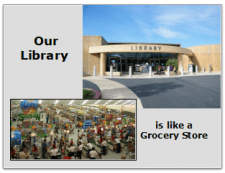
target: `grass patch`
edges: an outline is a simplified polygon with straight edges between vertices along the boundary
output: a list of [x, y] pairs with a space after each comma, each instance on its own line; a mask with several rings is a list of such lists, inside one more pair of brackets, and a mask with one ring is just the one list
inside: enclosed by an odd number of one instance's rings
[[83, 99], [91, 99], [91, 91], [83, 89]]

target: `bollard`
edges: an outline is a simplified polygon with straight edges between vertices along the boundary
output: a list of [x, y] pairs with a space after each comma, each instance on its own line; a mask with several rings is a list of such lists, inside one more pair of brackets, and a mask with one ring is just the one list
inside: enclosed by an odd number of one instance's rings
[[149, 66], [149, 78], [153, 77], [152, 76], [152, 66]]
[[197, 64], [195, 70], [196, 68], [196, 75], [198, 72], [198, 67]]
[[183, 65], [181, 68], [181, 76], [183, 76]]
[[205, 69], [203, 65], [203, 74], [205, 71]]
[[133, 77], [132, 76], [132, 66], [129, 66], [129, 78]]
[[96, 77], [96, 66], [94, 66], [93, 76]]
[[193, 75], [193, 64], [191, 67], [191, 75]]
[[209, 63], [209, 73], [211, 73], [211, 65]]
[[170, 75], [170, 66], [167, 66], [167, 77], [171, 76]]
[[110, 66], [110, 78], [114, 77], [113, 76], [113, 66]]

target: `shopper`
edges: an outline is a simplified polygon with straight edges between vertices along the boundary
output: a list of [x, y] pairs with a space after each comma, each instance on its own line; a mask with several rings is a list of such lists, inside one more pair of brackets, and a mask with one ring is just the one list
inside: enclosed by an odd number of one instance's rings
[[92, 146], [92, 151], [91, 149], [89, 156], [90, 154], [90, 159], [95, 159], [98, 154], [95, 150], [94, 146], [93, 148]]
[[70, 144], [74, 144], [73, 141], [72, 137], [70, 143]]
[[49, 115], [50, 114], [47, 114], [46, 121], [48, 125]]
[[50, 152], [50, 153], [52, 157], [52, 159], [57, 159], [58, 151], [58, 150], [55, 146]]
[[111, 139], [111, 141], [114, 141], [114, 134], [112, 134]]
[[39, 151], [38, 150], [38, 149], [36, 145], [34, 143], [33, 146], [32, 152], [33, 154]]
[[77, 149], [78, 153], [78, 158], [81, 159], [82, 150], [83, 148], [83, 144], [80, 143], [82, 142], [78, 142], [78, 146], [79, 145]]
[[52, 146], [54, 148], [56, 148], [56, 144], [54, 140]]
[[70, 144], [70, 148], [68, 149], [69, 151], [68, 156], [72, 157], [73, 156], [74, 156], [75, 149], [76, 149], [74, 145], [72, 144]]
[[11, 159], [14, 159], [15, 157], [15, 149], [12, 147], [10, 147], [10, 155]]
[[78, 141], [78, 145], [80, 141], [82, 145], [83, 142], [82, 137], [79, 137]]
[[29, 142], [29, 146], [31, 146], [31, 132], [29, 132], [28, 135]]
[[47, 142], [47, 136], [43, 136], [45, 137], [41, 140], [43, 140], [42, 143], [43, 143], [45, 139]]
[[63, 136], [61, 136], [60, 143], [60, 147], [62, 153], [62, 145], [64, 141], [63, 138]]
[[47, 147], [46, 140], [45, 138], [44, 141], [42, 145], [42, 158], [46, 158]]
[[89, 154], [93, 147], [93, 146], [90, 141], [90, 139], [87, 144], [88, 154]]
[[99, 142], [101, 144], [103, 141], [103, 139], [101, 135]]
[[65, 154], [65, 145], [63, 140], [61, 147], [61, 153], [64, 154]]
[[22, 149], [26, 149], [26, 146], [25, 139], [22, 144]]
[[98, 159], [102, 159], [102, 156], [100, 152], [98, 155]]
[[59, 139], [56, 144], [56, 148], [58, 148], [59, 150], [60, 146]]
[[69, 152], [67, 156], [64, 156], [63, 160], [70, 160], [72, 158], [69, 156]]
[[115, 136], [115, 141], [117, 145], [117, 153], [120, 153], [121, 147], [120, 140], [116, 137]]
[[125, 140], [127, 141], [129, 136], [129, 132], [127, 131], [125, 134]]
[[28, 159], [29, 157], [28, 152], [24, 150], [26, 149], [22, 148], [19, 153], [19, 159]]
[[103, 138], [103, 142], [101, 144], [103, 151], [103, 155], [107, 155], [106, 154], [107, 140], [106, 142], [105, 138]]

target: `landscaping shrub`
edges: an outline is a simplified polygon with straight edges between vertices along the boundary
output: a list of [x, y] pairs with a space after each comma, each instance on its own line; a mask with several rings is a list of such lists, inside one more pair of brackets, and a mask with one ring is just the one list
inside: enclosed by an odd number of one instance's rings
[[83, 99], [90, 99], [91, 97], [91, 91], [83, 89]]

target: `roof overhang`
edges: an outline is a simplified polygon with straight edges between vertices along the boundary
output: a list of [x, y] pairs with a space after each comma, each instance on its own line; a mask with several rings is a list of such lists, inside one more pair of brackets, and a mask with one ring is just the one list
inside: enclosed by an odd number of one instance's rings
[[147, 45], [142, 44], [140, 45], [134, 44], [134, 45], [130, 44], [131, 45], [112, 45], [94, 46], [89, 48], [89, 53], [93, 54], [98, 53], [126, 53], [130, 52], [149, 53], [169, 53], [176, 54], [176, 53], [188, 55], [188, 56], [192, 56], [193, 54], [191, 50], [189, 49], [180, 47], [163, 45], [151, 45], [145, 44]]

